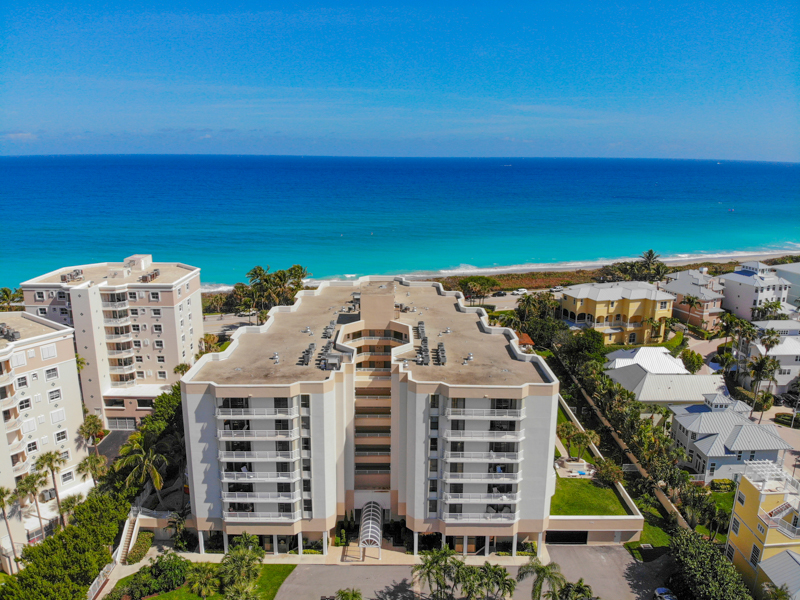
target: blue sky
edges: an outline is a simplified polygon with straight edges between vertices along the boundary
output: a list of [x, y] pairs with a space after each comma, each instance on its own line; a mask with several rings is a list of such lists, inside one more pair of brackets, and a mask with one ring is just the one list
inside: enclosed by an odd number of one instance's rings
[[701, 158], [800, 161], [800, 42], [800, 13], [796, 1], [657, 2], [625, 1], [352, 3], [114, 1], [71, 3], [2, 0], [0, 20], [0, 154], [137, 153], [201, 153], [402, 156], [577, 156]]

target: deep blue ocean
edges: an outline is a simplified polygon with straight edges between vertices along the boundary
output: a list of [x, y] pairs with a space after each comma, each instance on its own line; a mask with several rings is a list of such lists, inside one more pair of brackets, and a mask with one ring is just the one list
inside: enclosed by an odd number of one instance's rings
[[566, 159], [415, 159], [225, 156], [57, 156], [53, 157], [0, 157], [0, 200], [3, 234], [0, 286], [11, 286], [60, 266], [121, 259], [135, 253], [152, 253], [156, 261], [180, 261], [201, 267], [203, 284], [231, 284], [243, 280], [252, 265], [271, 266], [273, 270], [301, 263], [317, 278], [369, 274], [398, 274], [555, 263], [578, 263], [635, 256], [650, 247], [666, 257], [800, 249], [800, 164], [664, 160]]

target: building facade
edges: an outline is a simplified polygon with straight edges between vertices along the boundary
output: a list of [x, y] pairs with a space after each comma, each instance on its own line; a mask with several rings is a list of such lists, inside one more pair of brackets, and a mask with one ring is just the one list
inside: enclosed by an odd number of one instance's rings
[[560, 302], [562, 319], [573, 329], [592, 327], [601, 332], [606, 344], [642, 344], [663, 336], [665, 332], [664, 320], [672, 316], [675, 298], [670, 294], [659, 290], [653, 285], [642, 282], [616, 282], [612, 283], [595, 283], [570, 286], [564, 289]]
[[[78, 492], [86, 493], [92, 482], [84, 483], [74, 470], [88, 452], [79, 437], [77, 431], [83, 421], [81, 394], [75, 357], [73, 330], [67, 326], [54, 323], [44, 318], [21, 312], [0, 312], [0, 406], [3, 414], [5, 437], [2, 442], [6, 448], [0, 454], [0, 485], [13, 491], [19, 479], [29, 473], [40, 453], [57, 450], [66, 461], [55, 481], [61, 498]], [[10, 533], [0, 519], [0, 556], [4, 570], [10, 573], [13, 555], [11, 544], [12, 537], [18, 552], [26, 544], [39, 542], [44, 536], [32, 500], [8, 507]], [[48, 488], [40, 494], [40, 505], [46, 531], [52, 529], [58, 516], [52, 480], [48, 478]]]
[[360, 520], [363, 508], [380, 506], [384, 518], [405, 519], [418, 550], [421, 535], [436, 534], [457, 550], [469, 552], [527, 540], [541, 542], [548, 523], [550, 499], [554, 491], [553, 453], [559, 382], [539, 356], [521, 353], [512, 330], [489, 326], [482, 309], [463, 307], [459, 292], [444, 292], [438, 284], [364, 277], [356, 282], [326, 282], [317, 290], [300, 292], [294, 305], [273, 308], [264, 326], [239, 328], [225, 352], [203, 356], [181, 382], [194, 522], [202, 538], [222, 531], [224, 540], [243, 531], [258, 535], [266, 550], [278, 553], [301, 547], [303, 539], [322, 541], [324, 550], [338, 520], [352, 513]]
[[759, 262], [747, 262], [738, 266], [734, 273], [723, 274], [719, 278], [724, 286], [724, 295], [723, 308], [733, 313], [738, 317], [749, 321], [753, 320], [753, 309], [762, 306], [766, 303], [777, 301], [783, 304], [782, 312], [792, 315], [795, 311], [795, 307], [787, 302], [791, 285], [789, 281], [777, 275], [774, 268]]
[[733, 563], [751, 589], [755, 591], [763, 578], [762, 563], [788, 550], [800, 553], [800, 483], [784, 471], [778, 464], [767, 461], [748, 461], [738, 484], [734, 501], [725, 554]]
[[[687, 270], [667, 275], [667, 281], [658, 287], [674, 295], [676, 299], [673, 308], [673, 316], [681, 321], [706, 330], [712, 330], [717, 328], [724, 310], [721, 305], [724, 298], [722, 283], [718, 279], [709, 275], [706, 267], [696, 270]], [[694, 296], [700, 301], [699, 307], [691, 308], [683, 302], [687, 296]]]
[[101, 416], [109, 429], [133, 429], [142, 417], [151, 412], [153, 399], [180, 379], [172, 370], [180, 363], [193, 364], [203, 333], [200, 269], [179, 263], [153, 263], [151, 255], [134, 255], [119, 263], [102, 263], [63, 268], [22, 283], [26, 312], [75, 328], [76, 351], [87, 363], [80, 376], [86, 406], [91, 413]]
[[[783, 394], [787, 392], [791, 384], [800, 377], [800, 336], [794, 335], [780, 335], [780, 342], [767, 353], [767, 349], [758, 341], [751, 342], [748, 352], [748, 359], [753, 359], [764, 356], [768, 356], [777, 360], [780, 366], [774, 374], [774, 381], [762, 381], [759, 386], [760, 390], [769, 390], [775, 394]], [[745, 374], [744, 384], [750, 389], [753, 382], [749, 374]], [[787, 329], [777, 330], [791, 332], [790, 325], [786, 325]], [[785, 322], [791, 324], [793, 320]]]
[[800, 263], [775, 265], [771, 268], [775, 271], [776, 275], [789, 282], [789, 292], [787, 298], [788, 303], [795, 306], [800, 306]]

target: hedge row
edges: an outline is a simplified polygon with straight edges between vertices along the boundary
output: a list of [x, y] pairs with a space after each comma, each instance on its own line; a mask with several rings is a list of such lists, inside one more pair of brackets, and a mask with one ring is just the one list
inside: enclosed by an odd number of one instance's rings
[[135, 543], [128, 553], [126, 560], [126, 564], [134, 564], [140, 562], [145, 556], [152, 545], [154, 537], [154, 532], [143, 530], [139, 532]]

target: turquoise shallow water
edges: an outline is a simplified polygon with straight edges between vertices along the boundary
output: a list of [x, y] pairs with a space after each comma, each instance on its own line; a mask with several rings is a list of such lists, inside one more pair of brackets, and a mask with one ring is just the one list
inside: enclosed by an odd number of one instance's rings
[[133, 253], [153, 253], [155, 260], [186, 262], [201, 267], [204, 284], [231, 284], [241, 280], [253, 264], [282, 268], [300, 262], [317, 278], [351, 275], [433, 272], [530, 264], [573, 263], [634, 256], [651, 247], [664, 256], [706, 255], [800, 249], [800, 164], [702, 161], [581, 159], [394, 159], [222, 156], [62, 156], [58, 157], [0, 157], [0, 201], [4, 229], [0, 284], [7, 287], [62, 265], [119, 260]]

